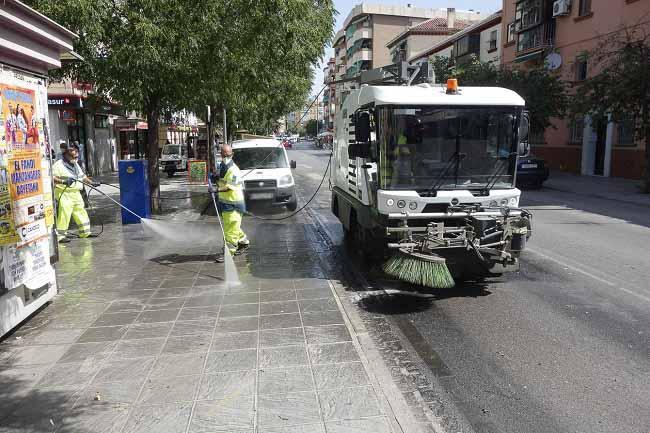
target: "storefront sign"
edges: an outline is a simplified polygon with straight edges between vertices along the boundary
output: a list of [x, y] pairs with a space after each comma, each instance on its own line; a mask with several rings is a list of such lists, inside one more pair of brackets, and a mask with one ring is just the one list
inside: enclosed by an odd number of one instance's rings
[[50, 95], [47, 100], [48, 106], [58, 108], [65, 109], [79, 109], [83, 108], [83, 102], [81, 98], [76, 96], [66, 96]]
[[207, 165], [206, 161], [198, 160], [188, 160], [189, 169], [188, 174], [188, 179], [189, 183], [196, 184], [206, 184], [207, 180]]

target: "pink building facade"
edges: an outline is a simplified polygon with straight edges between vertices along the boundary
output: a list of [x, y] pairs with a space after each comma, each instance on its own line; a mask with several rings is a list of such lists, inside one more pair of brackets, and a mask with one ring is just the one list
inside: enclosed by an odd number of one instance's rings
[[[502, 41], [502, 61], [504, 65], [524, 68], [548, 67], [561, 77], [568, 85], [569, 92], [594, 73], [584, 54], [597, 48], [604, 39], [631, 27], [642, 27], [650, 33], [650, 2], [642, 0], [503, 0]], [[608, 120], [597, 122], [587, 116], [579, 119], [552, 119], [553, 128], [533, 134], [533, 153], [546, 159], [551, 167], [584, 174], [639, 179], [646, 168], [644, 164], [645, 145], [633, 137], [631, 122], [614, 123]]]

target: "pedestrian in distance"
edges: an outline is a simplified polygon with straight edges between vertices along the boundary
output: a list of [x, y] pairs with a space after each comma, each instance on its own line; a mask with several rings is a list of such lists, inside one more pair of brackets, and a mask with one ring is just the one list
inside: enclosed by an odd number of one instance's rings
[[[250, 247], [250, 242], [241, 228], [242, 218], [246, 210], [243, 189], [242, 176], [240, 170], [233, 160], [233, 151], [231, 145], [223, 144], [221, 147], [221, 152], [222, 160], [219, 166], [216, 180], [218, 195], [218, 205], [222, 220], [226, 245], [232, 255], [237, 255], [242, 253]], [[224, 257], [221, 253], [215, 260], [220, 263], [224, 261]]]
[[63, 152], [62, 158], [53, 163], [52, 169], [55, 186], [55, 196], [57, 203], [57, 213], [56, 224], [59, 243], [66, 243], [70, 241], [67, 233], [71, 217], [75, 219], [79, 232], [79, 238], [85, 238], [91, 236], [90, 221], [84, 206], [84, 202], [81, 193], [85, 183], [97, 187], [101, 183], [93, 181], [85, 175], [78, 162], [79, 154], [79, 145], [75, 142], [68, 145], [61, 142], [61, 148]]

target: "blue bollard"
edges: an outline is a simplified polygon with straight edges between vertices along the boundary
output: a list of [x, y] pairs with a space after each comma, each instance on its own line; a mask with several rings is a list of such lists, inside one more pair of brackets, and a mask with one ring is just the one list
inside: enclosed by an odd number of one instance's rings
[[[121, 160], [118, 162], [119, 168], [120, 200], [122, 205], [144, 218], [150, 218], [151, 214], [149, 185], [148, 180], [148, 160]], [[122, 208], [121, 213], [122, 224], [129, 224], [140, 223], [140, 219]]]

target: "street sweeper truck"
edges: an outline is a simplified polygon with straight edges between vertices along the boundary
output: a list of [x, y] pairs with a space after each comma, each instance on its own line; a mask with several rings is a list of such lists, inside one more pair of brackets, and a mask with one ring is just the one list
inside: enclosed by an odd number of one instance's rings
[[459, 86], [456, 80], [449, 80], [446, 85], [436, 85], [426, 62], [416, 66], [400, 63], [360, 73], [360, 80], [342, 82], [344, 101], [336, 112], [331, 176], [332, 190], [331, 209], [343, 225], [346, 241], [365, 256], [382, 260], [385, 273], [414, 284], [440, 288], [453, 286], [456, 280], [478, 280], [519, 269], [518, 259], [531, 233], [531, 213], [519, 207], [520, 191], [515, 186], [517, 158], [529, 154], [527, 138], [529, 121], [524, 100], [516, 93], [505, 88]]

